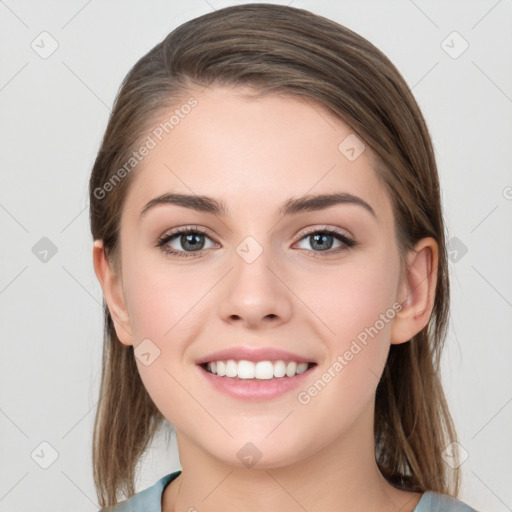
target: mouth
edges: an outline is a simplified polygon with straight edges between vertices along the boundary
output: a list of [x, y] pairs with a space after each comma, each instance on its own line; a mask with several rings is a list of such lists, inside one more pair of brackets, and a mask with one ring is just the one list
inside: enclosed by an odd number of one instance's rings
[[265, 381], [279, 379], [289, 379], [302, 374], [308, 371], [317, 364], [313, 362], [303, 362], [279, 360], [267, 360], [259, 361], [239, 360], [229, 359], [206, 362], [199, 365], [206, 372], [215, 376], [238, 380], [252, 380]]
[[318, 363], [282, 359], [272, 360], [272, 359], [253, 361], [246, 359], [217, 359], [196, 364], [204, 381], [206, 388], [220, 394], [245, 402], [267, 402], [276, 398], [289, 396], [288, 400], [297, 399], [290, 392], [300, 387], [305, 388], [308, 382], [314, 373]]

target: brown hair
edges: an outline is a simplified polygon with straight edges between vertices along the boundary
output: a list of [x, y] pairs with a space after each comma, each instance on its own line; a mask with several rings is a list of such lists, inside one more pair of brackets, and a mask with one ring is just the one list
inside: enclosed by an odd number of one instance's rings
[[[302, 9], [266, 4], [247, 4], [221, 9], [182, 24], [138, 61], [125, 78], [118, 94], [90, 179], [90, 217], [93, 240], [101, 239], [112, 263], [117, 260], [120, 212], [131, 180], [129, 174], [106, 191], [104, 185], [119, 171], [150, 128], [167, 110], [189, 96], [194, 87], [205, 87], [215, 84], [237, 87], [249, 87], [260, 94], [289, 94], [319, 102], [350, 126], [376, 156], [376, 172], [390, 193], [396, 221], [397, 241], [402, 257], [423, 237], [434, 237], [439, 247], [438, 277], [433, 311], [428, 325], [407, 343], [392, 345], [385, 368], [377, 389], [374, 428], [377, 463], [383, 475], [394, 485], [403, 489], [421, 491], [429, 490], [458, 495], [459, 473], [448, 469], [441, 457], [442, 450], [457, 437], [441, 385], [439, 373], [440, 357], [448, 323], [449, 289], [447, 261], [437, 168], [428, 129], [413, 95], [399, 72], [383, 53], [361, 36], [332, 21]], [[134, 492], [135, 467], [164, 419], [150, 398], [138, 374], [132, 346], [125, 346], [118, 339], [108, 310], [105, 304], [105, 331], [100, 397], [94, 426], [93, 445], [94, 480], [101, 506], [107, 508], [116, 503], [119, 491], [130, 497]]]

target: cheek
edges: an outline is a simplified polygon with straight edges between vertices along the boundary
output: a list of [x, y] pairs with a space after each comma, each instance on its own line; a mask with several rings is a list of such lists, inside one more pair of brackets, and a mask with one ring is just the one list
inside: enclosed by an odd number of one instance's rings
[[212, 275], [212, 282], [204, 275], [204, 271], [196, 270], [191, 266], [169, 264], [161, 254], [156, 258], [143, 253], [138, 258], [134, 250], [126, 259], [126, 265], [123, 264], [123, 275], [125, 295], [135, 344], [144, 338], [150, 338], [159, 346], [174, 335], [184, 323], [192, 323], [201, 305], [201, 300], [206, 294], [214, 281]]
[[379, 254], [376, 250], [370, 257], [363, 257], [341, 266], [334, 272], [332, 268], [323, 276], [319, 274], [309, 278], [300, 292], [306, 299], [328, 329], [321, 328], [322, 332], [327, 333], [324, 338], [328, 346], [329, 359], [322, 363], [324, 372], [320, 377], [320, 382], [308, 384], [315, 386], [309, 391], [305, 388], [304, 404], [314, 400], [321, 409], [322, 403], [339, 405], [343, 411], [360, 409], [372, 396], [379, 380], [389, 352], [391, 329], [397, 310], [396, 295], [400, 269], [398, 253], [383, 250]]
[[296, 284], [294, 289], [311, 311], [317, 315], [326, 328], [324, 331], [340, 350], [351, 340], [377, 323], [377, 328], [384, 334], [388, 334], [390, 323], [381, 324], [381, 315], [394, 316], [393, 304], [395, 304], [399, 275], [399, 259], [397, 253], [373, 250], [372, 254], [366, 254], [341, 264], [337, 267], [326, 267], [321, 271], [306, 273], [294, 280]]

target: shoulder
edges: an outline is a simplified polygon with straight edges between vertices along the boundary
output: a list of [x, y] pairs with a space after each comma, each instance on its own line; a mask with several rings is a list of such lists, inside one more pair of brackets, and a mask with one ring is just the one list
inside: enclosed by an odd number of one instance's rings
[[163, 493], [166, 486], [173, 480], [178, 477], [181, 471], [177, 471], [163, 477], [151, 486], [137, 493], [126, 500], [106, 510], [101, 510], [98, 512], [161, 512], [161, 502]]
[[431, 491], [427, 491], [423, 495], [413, 512], [436, 512], [440, 511], [447, 512], [477, 512], [477, 511], [459, 500], [448, 495]]

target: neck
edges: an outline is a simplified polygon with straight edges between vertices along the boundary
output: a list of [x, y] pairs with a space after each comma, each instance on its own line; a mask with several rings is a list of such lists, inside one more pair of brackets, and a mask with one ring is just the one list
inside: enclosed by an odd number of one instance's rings
[[396, 489], [387, 482], [378, 469], [374, 454], [373, 421], [366, 421], [367, 428], [363, 432], [358, 428], [354, 435], [344, 435], [314, 454], [283, 467], [257, 468], [242, 468], [226, 464], [212, 457], [179, 432], [178, 441], [182, 474], [166, 488], [162, 503], [162, 512], [186, 512], [190, 511], [225, 512], [231, 510], [281, 512], [306, 510], [312, 512], [331, 510], [357, 512], [370, 510], [412, 512], [422, 495]]

